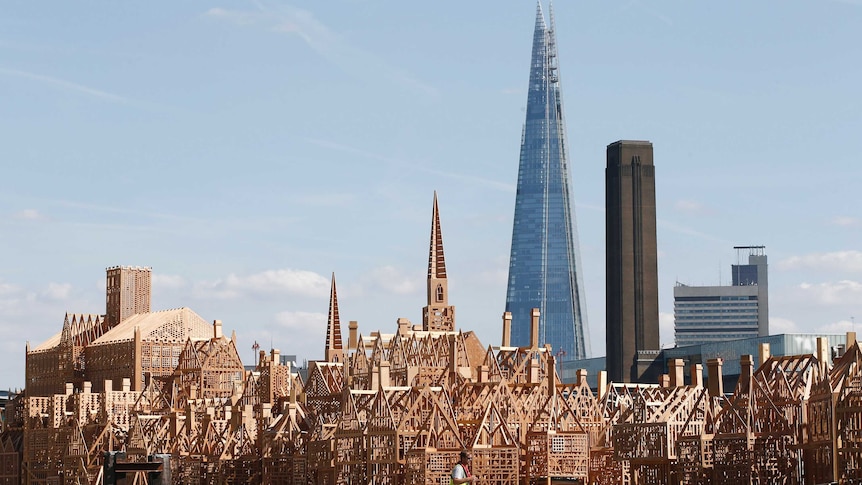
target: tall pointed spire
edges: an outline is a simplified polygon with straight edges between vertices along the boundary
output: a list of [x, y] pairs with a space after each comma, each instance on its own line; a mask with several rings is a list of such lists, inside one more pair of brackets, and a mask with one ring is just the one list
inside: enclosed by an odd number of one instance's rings
[[423, 310], [423, 329], [437, 331], [454, 331], [454, 307], [448, 305], [448, 282], [446, 272], [444, 253], [436, 190], [435, 190], [433, 205], [427, 283], [427, 305]]
[[539, 345], [551, 344], [554, 353], [559, 353], [563, 360], [581, 359], [589, 356], [589, 342], [574, 210], [570, 198], [568, 149], [563, 111], [554, 27], [553, 7], [549, 7], [550, 27], [546, 24], [540, 0], [537, 4], [528, 92], [526, 117], [522, 136], [507, 293], [506, 310], [512, 314], [511, 345], [522, 346], [529, 345], [531, 309], [540, 309]]
[[[434, 196], [432, 218], [432, 225], [430, 241], [429, 258], [428, 272], [429, 284], [431, 278], [446, 278], [446, 271], [440, 222], [436, 190]], [[431, 302], [431, 295], [429, 292], [429, 302]]]
[[344, 356], [337, 298], [335, 275], [333, 271], [331, 282], [331, 292], [328, 316], [325, 355], [325, 360], [329, 362], [342, 362]]

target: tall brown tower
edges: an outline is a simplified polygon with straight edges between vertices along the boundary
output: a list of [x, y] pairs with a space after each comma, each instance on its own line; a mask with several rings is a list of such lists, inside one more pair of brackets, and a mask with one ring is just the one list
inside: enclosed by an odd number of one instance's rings
[[659, 373], [654, 362], [660, 350], [659, 335], [656, 223], [655, 180], [652, 143], [646, 141], [618, 141], [607, 146], [606, 194], [606, 337], [608, 378], [615, 382], [654, 382]]
[[151, 304], [151, 267], [127, 267], [117, 266], [106, 269], [106, 324], [110, 329], [132, 315], [150, 312]]
[[335, 276], [333, 272], [331, 283], [331, 292], [328, 316], [325, 353], [325, 360], [329, 362], [342, 362], [344, 358], [344, 354], [337, 298]]
[[423, 308], [423, 331], [454, 331], [454, 307], [448, 305], [448, 286], [442, 237], [436, 192], [435, 190], [433, 206], [427, 284], [427, 306]]

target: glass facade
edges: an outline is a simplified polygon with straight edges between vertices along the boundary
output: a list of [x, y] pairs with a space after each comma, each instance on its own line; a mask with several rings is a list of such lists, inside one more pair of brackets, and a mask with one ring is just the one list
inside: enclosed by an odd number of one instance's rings
[[536, 17], [528, 92], [526, 119], [522, 135], [507, 292], [506, 311], [512, 312], [511, 343], [516, 346], [529, 345], [531, 308], [539, 308], [541, 312], [539, 327], [539, 346], [550, 344], [554, 353], [564, 360], [583, 359], [589, 355], [589, 343], [578, 248], [576, 224], [570, 196], [566, 138], [556, 52], [552, 11], [548, 28], [539, 3]]
[[705, 343], [700, 345], [682, 346], [663, 350], [663, 358], [666, 362], [671, 359], [680, 358], [686, 361], [687, 372], [689, 363], [702, 363], [704, 380], [708, 377], [706, 363], [711, 359], [721, 358], [723, 362], [722, 370], [723, 376], [737, 376], [741, 373], [740, 360], [742, 355], [753, 355], [755, 369], [763, 363], [759, 361], [759, 346], [764, 343], [770, 344], [770, 354], [774, 356], [782, 356], [812, 354], [816, 354], [817, 337], [826, 337], [830, 350], [846, 344], [846, 335], [836, 334], [780, 334], [769, 336], [719, 342]]
[[699, 297], [695, 296], [676, 296], [674, 305], [675, 317], [675, 334], [677, 347], [718, 341], [758, 337], [758, 302], [755, 288], [755, 294], [751, 295], [731, 296], [720, 296], [716, 295]]
[[749, 252], [749, 264], [732, 264], [732, 286], [690, 286], [678, 282], [674, 289], [675, 342], [677, 346], [686, 346], [726, 340], [768, 336], [768, 276], [767, 259], [764, 246], [735, 246], [736, 250]]

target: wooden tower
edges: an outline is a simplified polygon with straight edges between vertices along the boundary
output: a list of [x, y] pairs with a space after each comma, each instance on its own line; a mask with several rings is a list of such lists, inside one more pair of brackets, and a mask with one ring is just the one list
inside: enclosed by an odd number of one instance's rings
[[454, 331], [454, 307], [448, 305], [448, 286], [443, 245], [436, 190], [434, 196], [427, 282], [427, 306], [423, 308], [423, 331]]
[[329, 362], [342, 362], [344, 359], [344, 354], [337, 299], [335, 275], [332, 273], [330, 298], [325, 347], [325, 360]]

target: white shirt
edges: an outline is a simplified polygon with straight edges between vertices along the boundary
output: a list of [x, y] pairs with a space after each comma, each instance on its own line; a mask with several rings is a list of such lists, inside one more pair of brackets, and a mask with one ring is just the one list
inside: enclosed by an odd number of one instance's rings
[[451, 477], [453, 480], [456, 479], [462, 479], [467, 478], [466, 472], [463, 466], [459, 463], [457, 464], [456, 464], [452, 471]]

